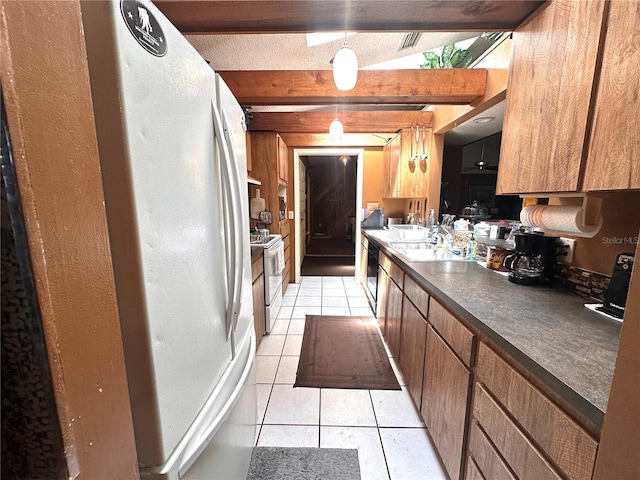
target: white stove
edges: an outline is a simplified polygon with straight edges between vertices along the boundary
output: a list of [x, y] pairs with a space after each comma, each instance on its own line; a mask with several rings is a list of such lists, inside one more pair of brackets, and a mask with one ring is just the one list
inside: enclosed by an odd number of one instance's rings
[[265, 332], [270, 333], [276, 318], [282, 305], [282, 272], [284, 268], [284, 245], [281, 234], [270, 235], [267, 242], [251, 243], [252, 246], [259, 246], [264, 248], [263, 256], [264, 260], [265, 292], [265, 307], [266, 311], [265, 318]]

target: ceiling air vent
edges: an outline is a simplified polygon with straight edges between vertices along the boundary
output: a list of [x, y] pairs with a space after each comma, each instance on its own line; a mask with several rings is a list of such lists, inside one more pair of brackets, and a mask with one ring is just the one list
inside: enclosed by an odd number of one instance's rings
[[398, 50], [399, 51], [416, 46], [419, 40], [422, 35], [422, 32], [409, 32], [411, 33], [406, 33], [404, 37]]

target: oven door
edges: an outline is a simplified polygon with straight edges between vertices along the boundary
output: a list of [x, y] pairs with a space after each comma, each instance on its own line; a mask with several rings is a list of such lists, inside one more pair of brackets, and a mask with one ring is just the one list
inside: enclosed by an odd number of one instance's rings
[[264, 251], [265, 296], [266, 316], [267, 323], [265, 327], [267, 333], [269, 333], [281, 306], [282, 290], [282, 275], [284, 259], [283, 256], [284, 243], [280, 240], [272, 245]]

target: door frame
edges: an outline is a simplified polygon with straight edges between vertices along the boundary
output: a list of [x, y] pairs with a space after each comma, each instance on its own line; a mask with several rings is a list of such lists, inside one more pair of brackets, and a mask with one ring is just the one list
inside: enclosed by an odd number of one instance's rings
[[300, 232], [300, 225], [299, 221], [300, 215], [300, 170], [299, 165], [301, 156], [339, 156], [344, 155], [357, 156], [356, 177], [356, 222], [354, 236], [355, 271], [354, 278], [358, 281], [359, 277], [358, 273], [360, 268], [360, 257], [358, 254], [358, 247], [361, 242], [362, 203], [363, 189], [364, 148], [294, 148], [293, 152], [294, 180], [294, 227], [295, 257], [293, 260], [293, 283], [299, 283], [301, 276], [301, 264], [303, 259], [300, 256], [300, 252], [299, 243], [305, 232]]

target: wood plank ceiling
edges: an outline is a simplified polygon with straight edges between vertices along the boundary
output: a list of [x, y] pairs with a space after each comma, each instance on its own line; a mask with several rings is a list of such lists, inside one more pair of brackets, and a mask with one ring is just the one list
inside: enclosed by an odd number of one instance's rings
[[[183, 34], [303, 33], [319, 31], [398, 32], [423, 31], [482, 31], [513, 30], [546, 2], [537, 0], [444, 0], [434, 1], [412, 0], [172, 0], [153, 0], [157, 6]], [[386, 71], [360, 70], [356, 87], [352, 92], [341, 92], [334, 87], [331, 70], [227, 71], [220, 73], [243, 106], [262, 106], [297, 105], [330, 106], [337, 104], [353, 106], [339, 115], [348, 132], [396, 131], [399, 127], [431, 120], [431, 114], [416, 117], [416, 112], [406, 112], [407, 105], [421, 106], [435, 104], [468, 104], [485, 95], [487, 71], [479, 69], [452, 69], [448, 70], [418, 70]], [[319, 124], [324, 130], [331, 115], [327, 112], [273, 113], [255, 112], [250, 130], [275, 129], [282, 132], [319, 133]], [[404, 112], [389, 110], [399, 105], [404, 105]], [[384, 115], [376, 108], [385, 108]]]

